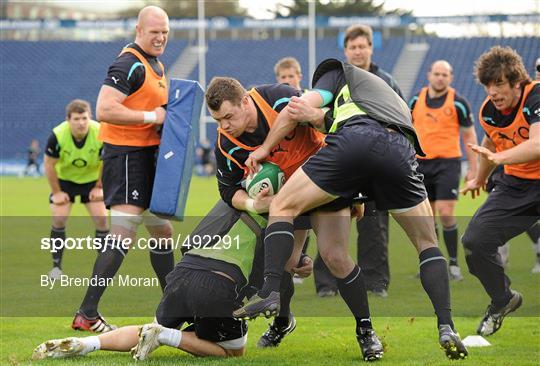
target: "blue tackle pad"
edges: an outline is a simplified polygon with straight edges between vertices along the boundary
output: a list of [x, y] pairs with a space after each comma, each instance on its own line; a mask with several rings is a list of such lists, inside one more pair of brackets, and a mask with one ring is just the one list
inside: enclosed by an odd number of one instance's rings
[[198, 82], [190, 80], [176, 79], [171, 79], [170, 83], [166, 119], [163, 126], [155, 177], [150, 205], [150, 211], [159, 216], [169, 219], [183, 221], [184, 213], [192, 174], [195, 155], [195, 147], [199, 137], [199, 124], [204, 95], [203, 90]]

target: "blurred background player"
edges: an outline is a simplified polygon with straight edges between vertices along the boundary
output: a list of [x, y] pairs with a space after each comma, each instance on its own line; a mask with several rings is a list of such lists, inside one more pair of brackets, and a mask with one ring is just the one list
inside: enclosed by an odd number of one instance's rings
[[[367, 289], [375, 295], [386, 298], [390, 277], [388, 258], [388, 240], [389, 236], [388, 227], [389, 219], [387, 210], [377, 210], [373, 200], [369, 200], [365, 205], [364, 217], [357, 221], [358, 236], [357, 241], [357, 262], [363, 272]], [[353, 25], [346, 29], [344, 40], [344, 55], [348, 63], [367, 71], [381, 78], [404, 100], [402, 93], [394, 78], [372, 61], [373, 49], [373, 33], [372, 28], [366, 25]], [[319, 256], [315, 258], [314, 275], [317, 293], [321, 297], [337, 295], [337, 282]]]
[[[97, 116], [102, 123], [99, 137], [103, 142], [103, 184], [105, 204], [111, 210], [111, 234], [124, 239], [129, 237], [134, 242], [138, 226], [144, 222], [145, 227], [153, 238], [170, 238], [172, 234], [172, 226], [168, 221], [145, 212], [149, 206], [154, 180], [157, 152], [160, 139], [157, 128], [164, 122], [166, 112], [163, 106], [167, 104], [168, 91], [164, 68], [157, 57], [162, 55], [166, 47], [169, 29], [168, 15], [161, 8], [154, 6], [148, 6], [139, 11], [135, 42], [127, 45], [109, 68], [108, 73], [98, 96], [97, 105]], [[98, 303], [107, 286], [89, 286], [79, 309], [76, 314], [72, 324], [73, 329], [100, 332], [110, 331], [113, 327], [106, 322], [98, 312]], [[111, 240], [99, 254], [94, 265], [92, 277], [99, 278], [114, 278], [129, 248], [119, 242]], [[167, 284], [165, 278], [174, 266], [174, 249], [161, 245], [150, 250], [150, 260], [162, 288]]]
[[424, 176], [424, 181], [434, 216], [439, 216], [442, 225], [444, 242], [447, 248], [449, 263], [449, 279], [454, 280], [463, 280], [457, 258], [458, 248], [458, 229], [455, 214], [455, 207], [457, 202], [461, 171], [461, 157], [460, 134], [463, 139], [468, 165], [465, 181], [471, 180], [475, 175], [477, 168], [477, 156], [468, 144], [477, 144], [477, 139], [474, 127], [474, 121], [468, 101], [460, 95], [450, 85], [453, 79], [453, 68], [446, 60], [438, 60], [431, 65], [427, 74], [428, 86], [423, 88], [411, 98], [409, 105], [412, 113], [413, 123], [426, 156], [422, 157], [418, 156], [419, 170]]
[[274, 67], [274, 71], [276, 78], [277, 83], [285, 83], [298, 90], [302, 90], [301, 86], [301, 82], [303, 77], [300, 64], [296, 58], [290, 57], [286, 57], [281, 59], [276, 63]]
[[38, 159], [41, 151], [38, 140], [33, 138], [30, 145], [28, 148], [27, 153], [28, 155], [27, 164], [24, 170], [23, 175], [29, 175], [33, 166], [37, 175], [41, 175], [40, 166]]
[[[100, 156], [103, 143], [98, 140], [100, 124], [91, 119], [91, 111], [90, 104], [83, 100], [75, 99], [66, 106], [66, 120], [54, 128], [47, 142], [44, 161], [45, 173], [52, 192], [49, 197], [49, 201], [53, 220], [50, 238], [66, 240], [65, 228], [75, 196], [80, 196], [80, 200], [85, 206], [96, 226], [95, 236], [103, 244], [108, 233], [107, 211], [103, 202], [103, 195], [101, 178], [102, 162]], [[53, 279], [59, 279], [62, 274], [62, 259], [64, 247], [52, 252], [53, 266], [48, 276]]]
[[212, 145], [205, 139], [200, 141], [195, 151], [196, 155], [195, 170], [196, 174], [200, 176], [204, 176], [208, 177], [214, 175], [216, 167], [215, 157], [212, 150]]
[[531, 80], [519, 55], [512, 49], [508, 47], [495, 46], [480, 56], [475, 65], [475, 74], [477, 79], [485, 88], [487, 97], [479, 112], [479, 120], [485, 132], [481, 147], [473, 144], [472, 148], [480, 155], [480, 162], [476, 176], [467, 182], [462, 190], [464, 194], [470, 191], [474, 199], [485, 184], [489, 175], [497, 165], [504, 165], [504, 172], [494, 177], [494, 187], [486, 200], [472, 218], [462, 238], [470, 273], [479, 279], [491, 301], [477, 330], [478, 335], [488, 336], [496, 332], [501, 327], [504, 317], [519, 308], [522, 303], [522, 294], [509, 288], [511, 281], [506, 275], [498, 254], [497, 249], [512, 238], [524, 232], [537, 222], [540, 217], [540, 112], [540, 83]]

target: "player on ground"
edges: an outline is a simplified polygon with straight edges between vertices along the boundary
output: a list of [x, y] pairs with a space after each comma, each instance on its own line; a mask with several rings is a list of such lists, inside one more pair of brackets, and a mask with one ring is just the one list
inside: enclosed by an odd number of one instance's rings
[[[222, 199], [235, 208], [259, 213], [266, 212], [273, 197], [263, 197], [255, 200], [249, 197], [241, 185], [247, 169], [245, 162], [249, 154], [263, 143], [279, 112], [285, 108], [289, 100], [300, 95], [300, 91], [283, 84], [274, 84], [259, 86], [247, 92], [237, 80], [230, 78], [214, 78], [207, 89], [206, 99], [211, 115], [219, 123], [219, 131], [216, 149], [216, 158], [218, 166], [217, 178]], [[381, 358], [383, 351], [382, 346], [373, 329], [371, 322], [368, 301], [362, 274], [347, 252], [350, 229], [350, 201], [338, 201], [338, 205], [311, 213], [311, 223], [316, 234], [319, 252], [334, 274], [344, 279], [340, 283], [340, 292], [357, 321], [357, 338], [364, 358], [371, 360]], [[290, 313], [290, 300], [294, 290], [289, 272], [283, 272], [296, 264], [305, 240], [305, 230], [296, 230], [291, 222], [289, 229], [288, 236], [292, 243], [290, 250], [277, 279], [276, 287], [281, 289], [283, 295], [281, 299], [277, 298], [269, 312], [280, 314], [259, 342], [259, 346], [263, 347], [277, 345], [285, 335], [294, 329], [295, 320]], [[280, 166], [288, 179], [306, 159], [319, 150], [323, 144], [322, 135], [309, 126], [298, 126], [289, 131], [285, 139], [271, 149], [268, 160]], [[244, 317], [246, 314], [236, 312], [235, 317]], [[265, 251], [266, 263], [271, 260]]]
[[461, 157], [460, 134], [466, 147], [466, 155], [468, 163], [468, 169], [465, 177], [466, 181], [470, 180], [476, 175], [477, 165], [477, 155], [468, 145], [478, 143], [474, 126], [474, 121], [468, 101], [458, 94], [450, 85], [453, 79], [453, 68], [446, 60], [438, 60], [431, 65], [427, 75], [428, 85], [410, 99], [409, 105], [412, 112], [413, 122], [426, 157], [418, 156], [418, 171], [424, 175], [424, 181], [434, 216], [438, 215], [442, 224], [444, 241], [448, 252], [449, 266], [449, 276], [451, 280], [463, 280], [457, 258], [458, 248], [458, 229], [455, 214], [455, 207], [457, 202], [461, 169]]
[[[103, 150], [103, 186], [105, 203], [111, 212], [111, 236], [134, 239], [138, 226], [143, 223], [153, 238], [170, 238], [172, 234], [172, 226], [168, 221], [157, 217], [146, 212], [150, 202], [156, 165], [156, 155], [160, 139], [158, 128], [164, 121], [168, 94], [164, 68], [157, 58], [162, 55], [166, 47], [169, 29], [168, 15], [160, 8], [155, 6], [148, 6], [139, 11], [135, 41], [124, 48], [119, 56], [109, 68], [107, 76], [98, 96], [97, 107], [97, 116], [102, 122], [100, 138], [104, 143]], [[114, 329], [98, 314], [98, 304], [106, 286], [90, 286], [72, 324], [72, 329], [105, 332]], [[109, 241], [106, 249], [100, 252], [94, 266], [92, 277], [101, 278], [113, 278], [118, 270], [129, 248], [119, 242]], [[151, 263], [163, 289], [166, 283], [165, 277], [174, 267], [174, 254], [172, 249], [163, 245], [150, 251]]]
[[[190, 249], [167, 277], [168, 285], [156, 312], [156, 322], [142, 326], [126, 326], [98, 336], [49, 340], [37, 346], [32, 355], [32, 359], [59, 358], [82, 356], [98, 350], [104, 350], [126, 352], [131, 350], [133, 357], [137, 360], [146, 359], [150, 353], [160, 346], [164, 345], [180, 349], [196, 356], [212, 356], [216, 357], [239, 356], [244, 355], [247, 338], [247, 323], [231, 317], [231, 312], [241, 304], [240, 299], [244, 293], [248, 293], [260, 276], [257, 272], [262, 272], [264, 260], [262, 240], [263, 227], [267, 223], [262, 217], [234, 209], [220, 200], [190, 235]], [[295, 268], [295, 272], [304, 277], [310, 275], [312, 268], [311, 261], [305, 261], [303, 267]], [[221, 237], [221, 241], [215, 240], [202, 248], [200, 244], [202, 239], [208, 236], [214, 238]], [[190, 324], [182, 330], [179, 330], [185, 323]]]
[[496, 249], [534, 225], [540, 217], [540, 84], [530, 80], [520, 56], [512, 48], [496, 46], [480, 56], [476, 63], [475, 70], [476, 79], [485, 87], [487, 97], [479, 112], [479, 120], [485, 132], [481, 147], [473, 144], [472, 148], [480, 155], [480, 162], [476, 177], [468, 181], [462, 190], [464, 194], [470, 191], [474, 199], [484, 185], [489, 175], [497, 165], [504, 165], [504, 173], [494, 177], [494, 187], [487, 199], [474, 215], [462, 238], [470, 273], [478, 278], [489, 296], [491, 301], [477, 330], [478, 334], [488, 336], [494, 333], [501, 327], [504, 317], [521, 306], [523, 296], [518, 292], [510, 289], [510, 280], [506, 275]]
[[[281, 112], [263, 145], [251, 154], [246, 164], [255, 171], [257, 163], [267, 158], [278, 143], [294, 129], [301, 120], [308, 121], [327, 133], [326, 145], [293, 174], [271, 203], [269, 224], [267, 228], [265, 240], [265, 282], [262, 290], [237, 312], [255, 316], [274, 306], [279, 300], [279, 284], [284, 265], [292, 251], [292, 219], [302, 213], [340, 198], [350, 199], [361, 192], [374, 199], [378, 209], [388, 209], [406, 232], [419, 253], [421, 282], [434, 307], [439, 331], [439, 342], [448, 357], [455, 359], [467, 357], [467, 351], [454, 330], [450, 307], [450, 294], [446, 260], [438, 248], [431, 210], [421, 175], [416, 171], [415, 147], [417, 153], [422, 154], [406, 103], [381, 79], [361, 69], [334, 59], [328, 59], [319, 65], [313, 77], [314, 90], [304, 94], [301, 98], [292, 98], [287, 108]], [[330, 105], [332, 118], [325, 118], [326, 114], [322, 109], [310, 118], [306, 118], [305, 107], [320, 107]], [[334, 274], [344, 283], [352, 283], [361, 271], [356, 265], [348, 274]]]
[[[48, 139], [44, 159], [45, 172], [51, 191], [49, 200], [53, 223], [50, 234], [51, 240], [66, 240], [65, 228], [71, 210], [71, 206], [75, 201], [75, 197], [80, 196], [80, 200], [85, 206], [95, 225], [95, 237], [103, 243], [108, 232], [107, 213], [103, 200], [101, 177], [102, 164], [100, 156], [102, 144], [98, 139], [100, 124], [91, 119], [91, 111], [90, 104], [83, 100], [75, 99], [66, 106], [66, 120], [54, 128]], [[62, 258], [64, 249], [62, 245], [60, 248], [52, 252], [53, 266], [48, 275], [53, 279], [59, 279], [62, 274]]]

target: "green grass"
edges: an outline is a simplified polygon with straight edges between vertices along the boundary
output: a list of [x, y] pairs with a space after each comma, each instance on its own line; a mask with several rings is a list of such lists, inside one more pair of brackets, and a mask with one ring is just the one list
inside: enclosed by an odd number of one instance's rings
[[[40, 276], [50, 269], [50, 254], [39, 247], [39, 238], [47, 236], [50, 226], [47, 182], [43, 179], [1, 177], [1, 222], [0, 271], [1, 279], [0, 364], [28, 364], [32, 349], [45, 339], [84, 335], [69, 329], [72, 314], [78, 306], [85, 291], [85, 287], [75, 287], [47, 289], [40, 286]], [[265, 330], [267, 320], [251, 321], [247, 355], [244, 359], [224, 360], [195, 358], [180, 351], [164, 348], [157, 351], [148, 364], [239, 364], [320, 364], [347, 365], [360, 361], [358, 346], [354, 338], [354, 322], [340, 298], [320, 299], [315, 296], [313, 278], [296, 287], [292, 308], [298, 318], [298, 329], [276, 350], [256, 350], [255, 345], [260, 334]], [[406, 365], [429, 364], [448, 364], [438, 347], [433, 310], [418, 280], [414, 278], [418, 264], [415, 251], [398, 227], [392, 222], [390, 237], [390, 251], [391, 285], [388, 299], [369, 298], [375, 325], [385, 344], [386, 352], [382, 363]], [[471, 349], [468, 364], [505, 365], [537, 365], [540, 358], [540, 275], [530, 274], [534, 258], [528, 238], [522, 235], [512, 241], [508, 273], [513, 282], [513, 287], [524, 294], [524, 303], [517, 313], [506, 319], [502, 330], [488, 339], [494, 346]], [[111, 288], [106, 291], [99, 310], [118, 326], [150, 322], [160, 297], [159, 287]], [[475, 278], [464, 272], [465, 281], [452, 284], [453, 306], [456, 324], [462, 336], [473, 334], [489, 299]], [[194, 178], [187, 207], [187, 215], [193, 217], [183, 224], [175, 223], [175, 233], [187, 234], [200, 216], [205, 214], [218, 198], [217, 186], [214, 179]], [[71, 276], [89, 276], [96, 255], [91, 251], [71, 250], [64, 254], [64, 271]], [[40, 364], [62, 365], [75, 364], [101, 365], [133, 364], [127, 354], [99, 352], [80, 359], [60, 361], [45, 361]], [[120, 273], [143, 277], [153, 276], [147, 252], [132, 250], [121, 268]], [[82, 205], [75, 204], [68, 226], [68, 235], [74, 237], [92, 235], [93, 229]], [[461, 199], [458, 206], [460, 232], [466, 227], [467, 219], [482, 201]], [[351, 254], [355, 257], [355, 233], [351, 237]], [[466, 272], [465, 262], [461, 256], [462, 269]], [[316, 249], [311, 245], [310, 254]]]

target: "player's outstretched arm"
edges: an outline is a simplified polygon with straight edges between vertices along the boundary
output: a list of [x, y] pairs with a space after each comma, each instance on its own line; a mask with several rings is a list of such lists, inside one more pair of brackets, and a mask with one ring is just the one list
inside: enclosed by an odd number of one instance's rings
[[[491, 140], [485, 135], [482, 141], [482, 147], [474, 144], [469, 144], [469, 147], [478, 154], [478, 169], [475, 177], [466, 181], [464, 186], [460, 192], [465, 195], [470, 192], [473, 199], [477, 197], [480, 193], [480, 191], [485, 185], [489, 176], [496, 166], [494, 162], [487, 158], [486, 155], [495, 153], [495, 146]], [[481, 150], [484, 153], [480, 153]]]
[[[323, 102], [322, 98], [318, 92], [309, 91], [302, 95], [301, 99], [307, 101], [308, 106], [298, 101], [298, 97], [292, 97], [290, 102], [298, 104], [297, 108], [293, 110], [291, 116], [291, 111], [289, 106], [285, 107], [279, 114], [263, 144], [258, 149], [251, 153], [245, 163], [251, 172], [256, 172], [259, 163], [265, 160], [270, 153], [273, 147], [277, 145], [280, 141], [292, 132], [300, 122], [307, 122], [302, 118], [304, 113], [310, 105], [313, 109], [321, 106]], [[324, 111], [321, 110], [313, 120], [318, 120], [322, 121], [324, 118]], [[298, 108], [302, 108], [303, 112]]]
[[103, 85], [100, 90], [97, 101], [96, 110], [96, 116], [99, 121], [104, 121], [108, 123], [123, 125], [146, 123], [162, 124], [164, 122], [166, 113], [164, 108], [159, 107], [152, 111], [139, 111], [130, 109], [124, 106], [122, 103], [127, 97], [126, 95], [112, 87], [105, 85]]
[[69, 195], [61, 190], [58, 177], [56, 173], [55, 166], [59, 159], [53, 158], [45, 154], [44, 159], [44, 169], [52, 194], [52, 200], [55, 205], [61, 205], [69, 203]]
[[476, 152], [480, 154], [486, 159], [498, 165], [520, 164], [535, 161], [540, 159], [540, 121], [531, 125], [529, 129], [529, 139], [509, 149], [497, 153], [483, 149], [479, 147], [472, 147]]

